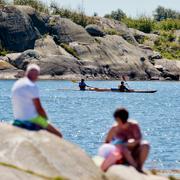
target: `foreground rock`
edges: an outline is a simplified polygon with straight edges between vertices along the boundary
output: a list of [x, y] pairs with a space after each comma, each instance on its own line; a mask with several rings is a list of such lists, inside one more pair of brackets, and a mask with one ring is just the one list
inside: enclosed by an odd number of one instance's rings
[[133, 167], [119, 166], [114, 166], [110, 168], [106, 174], [107, 178], [109, 178], [111, 180], [132, 180], [130, 179], [135, 180], [167, 180], [167, 178], [158, 176], [150, 175], [144, 175], [137, 172]]
[[129, 179], [138, 180], [166, 180], [166, 178], [155, 176], [147, 176], [140, 174], [134, 169], [130, 167], [118, 166], [112, 166], [106, 174], [102, 173], [100, 169], [95, 165], [91, 158], [87, 156], [85, 152], [78, 147], [45, 131], [36, 132], [32, 132], [28, 131], [5, 124], [0, 123], [0, 140], [1, 144], [0, 149], [0, 175], [1, 179], [6, 180], [17, 180], [21, 179], [42, 180], [52, 180], [56, 178], [58, 180], [131, 180]]
[[[44, 179], [43, 177], [63, 177], [70, 180], [102, 180], [104, 179], [103, 175], [100, 170], [96, 167], [91, 159], [78, 147], [64, 140], [62, 140], [55, 136], [50, 134], [43, 131], [39, 132], [30, 132], [17, 128], [7, 125], [1, 124], [0, 137], [1, 146], [0, 147], [0, 169], [4, 170], [4, 172], [0, 172], [1, 179], [6, 180], [13, 180], [26, 179]], [[35, 175], [32, 175], [27, 172], [27, 170], [34, 172]], [[5, 166], [6, 163], [9, 166]]]

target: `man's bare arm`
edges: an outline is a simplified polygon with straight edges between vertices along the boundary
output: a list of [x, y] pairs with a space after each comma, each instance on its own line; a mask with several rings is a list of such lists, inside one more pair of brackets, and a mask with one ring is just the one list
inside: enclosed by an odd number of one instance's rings
[[134, 124], [132, 128], [133, 134], [133, 138], [128, 140], [127, 146], [130, 148], [132, 148], [140, 144], [142, 137], [142, 135], [139, 127], [138, 124]]
[[109, 131], [105, 140], [105, 143], [110, 143], [112, 140], [115, 134], [115, 127], [112, 127]]
[[39, 115], [46, 119], [48, 119], [47, 115], [45, 111], [42, 106], [39, 98], [35, 98], [37, 99], [33, 99], [33, 102], [37, 111]]

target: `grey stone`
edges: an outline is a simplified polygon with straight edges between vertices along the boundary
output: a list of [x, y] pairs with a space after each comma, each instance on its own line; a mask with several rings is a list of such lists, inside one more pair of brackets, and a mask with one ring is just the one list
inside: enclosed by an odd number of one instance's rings
[[86, 28], [85, 28], [88, 33], [92, 36], [103, 37], [105, 36], [105, 34], [100, 27], [94, 24], [89, 24], [91, 25], [86, 26]]
[[75, 41], [85, 43], [90, 43], [94, 41], [94, 40], [86, 31], [83, 27], [74, 23], [70, 20], [65, 18], [61, 18], [60, 16], [51, 16], [49, 20], [49, 31], [50, 35], [54, 36], [54, 40], [55, 40], [57, 44], [66, 43], [74, 42]]
[[[64, 177], [64, 179], [73, 180], [105, 180], [103, 173], [96, 167], [91, 158], [86, 155], [86, 153], [77, 146], [57, 137], [56, 136], [44, 131], [37, 132], [33, 132], [14, 127], [10, 125], [1, 124], [0, 131], [0, 139], [1, 143], [0, 150], [0, 162], [8, 164], [21, 169], [31, 171], [35, 173], [32, 176], [27, 173], [20, 171], [16, 173], [16, 169], [9, 167], [6, 168], [5, 172], [11, 172], [7, 175], [0, 172], [1, 179], [10, 180], [10, 176], [14, 180], [13, 176], [17, 175], [15, 179], [34, 179], [32, 180], [47, 179], [46, 176], [52, 179], [56, 177]], [[44, 178], [35, 178], [37, 174], [45, 176]], [[0, 165], [0, 169], [5, 170]]]
[[20, 52], [25, 50], [28, 49], [34, 48], [34, 44], [37, 37], [37, 35], [31, 19], [26, 13], [20, 10], [14, 6], [0, 6], [0, 38], [2, 46], [6, 49], [12, 51]]
[[168, 180], [168, 178], [152, 175], [146, 175], [139, 173], [132, 167], [120, 166], [120, 165], [118, 166], [112, 166], [108, 171], [106, 174], [106, 175], [109, 179], [110, 180], [132, 180], [130, 179], [135, 180]]
[[102, 30], [105, 31], [105, 32], [113, 29], [117, 34], [118, 35], [122, 36], [124, 39], [131, 43], [135, 45], [139, 45], [138, 44], [136, 40], [131, 32], [127, 26], [123, 23], [122, 22], [111, 19], [99, 17], [95, 17], [94, 19], [96, 23], [99, 27], [101, 27]]

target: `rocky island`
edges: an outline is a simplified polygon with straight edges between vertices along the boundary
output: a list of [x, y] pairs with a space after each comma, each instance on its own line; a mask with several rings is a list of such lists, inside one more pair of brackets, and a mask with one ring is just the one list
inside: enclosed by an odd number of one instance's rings
[[[149, 46], [141, 42], [142, 39], [146, 39], [151, 44], [155, 42], [159, 35], [157, 34], [148, 34], [132, 28], [129, 28], [122, 22], [107, 18], [95, 16], [93, 18], [93, 24], [89, 24], [85, 27], [80, 26], [69, 19], [63, 18], [59, 15], [53, 15], [39, 12], [31, 7], [27, 6], [11, 5], [0, 5], [0, 40], [1, 54], [5, 55], [0, 57], [0, 79], [12, 79], [21, 77], [28, 63], [37, 63], [42, 68], [41, 79], [79, 79], [83, 77], [87, 79], [120, 79], [124, 74], [131, 80], [179, 80], [180, 70], [180, 61], [176, 60], [169, 60], [162, 57], [160, 53], [155, 51]], [[179, 39], [179, 31], [176, 31], [177, 37]], [[6, 50], [6, 54], [3, 54], [2, 50]]]

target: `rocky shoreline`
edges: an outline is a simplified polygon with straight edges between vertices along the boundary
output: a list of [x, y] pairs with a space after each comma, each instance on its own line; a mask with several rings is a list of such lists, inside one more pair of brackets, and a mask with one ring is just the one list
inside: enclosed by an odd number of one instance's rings
[[[80, 78], [99, 80], [119, 80], [125, 75], [130, 80], [179, 80], [180, 74], [180, 61], [163, 59], [161, 55], [157, 52], [154, 52], [150, 47], [138, 43], [140, 38], [148, 37], [149, 42], [153, 43], [159, 35], [151, 34], [146, 34], [136, 30], [127, 28], [128, 27], [119, 21], [98, 17], [94, 18], [95, 24], [89, 25], [85, 28], [76, 24], [70, 20], [56, 15], [41, 14], [32, 8], [27, 6], [2, 6], [0, 8], [0, 47], [4, 49], [9, 53], [4, 56], [0, 56], [0, 79], [13, 79], [21, 76], [23, 70], [25, 70], [28, 63], [36, 63], [41, 66], [42, 71], [41, 75], [42, 79], [82, 79]], [[111, 29], [115, 30], [118, 33], [115, 35], [110, 35], [106, 32]]]

